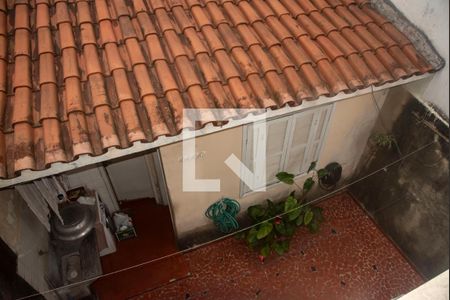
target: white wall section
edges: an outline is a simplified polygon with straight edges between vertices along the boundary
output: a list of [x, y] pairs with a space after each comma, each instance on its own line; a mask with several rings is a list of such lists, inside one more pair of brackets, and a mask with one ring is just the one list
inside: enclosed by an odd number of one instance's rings
[[69, 189], [77, 188], [82, 186], [88, 189], [93, 190], [97, 192], [101, 200], [106, 206], [110, 212], [117, 211], [119, 208], [115, 193], [107, 175], [106, 171], [103, 166], [93, 166], [95, 167], [84, 168], [65, 174], [69, 185]]
[[111, 180], [112, 185], [119, 201], [132, 200], [142, 198], [154, 198], [154, 193], [147, 163], [144, 155], [142, 155], [137, 157], [131, 158], [108, 164], [106, 167], [107, 172]]
[[449, 114], [449, 69], [448, 65], [449, 59], [449, 0], [391, 0], [394, 5], [414, 24], [425, 33], [433, 45], [446, 62], [446, 66], [432, 77], [408, 84], [407, 86], [411, 93], [420, 100], [430, 102], [438, 107], [448, 118]]

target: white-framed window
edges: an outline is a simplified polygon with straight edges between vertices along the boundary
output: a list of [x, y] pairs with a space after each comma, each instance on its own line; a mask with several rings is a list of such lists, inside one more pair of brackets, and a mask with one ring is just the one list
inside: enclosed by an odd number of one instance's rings
[[[333, 108], [333, 104], [329, 104], [272, 119], [266, 120], [266, 171], [267, 187], [278, 182], [276, 175], [279, 172], [284, 171], [295, 174], [297, 176], [306, 172], [311, 162], [318, 160], [327, 130]], [[251, 170], [253, 170], [253, 124], [244, 125], [243, 135], [242, 162]], [[241, 181], [241, 197], [250, 192], [249, 188], [245, 183]]]

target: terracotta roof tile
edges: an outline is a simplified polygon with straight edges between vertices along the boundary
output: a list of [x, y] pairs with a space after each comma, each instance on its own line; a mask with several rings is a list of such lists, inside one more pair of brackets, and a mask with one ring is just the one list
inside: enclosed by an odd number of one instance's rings
[[15, 67], [13, 83], [14, 90], [19, 87], [25, 87], [32, 88], [31, 75], [31, 68], [32, 66], [30, 57], [21, 55], [22, 56], [16, 56], [14, 65]]
[[19, 29], [23, 29], [30, 30], [29, 8], [30, 7], [26, 4], [16, 4], [14, 8], [15, 12], [14, 21], [14, 26], [16, 30]]
[[284, 15], [289, 15], [289, 12], [283, 4], [278, 0], [266, 0], [267, 3], [275, 13], [278, 17], [280, 17]]
[[326, 0], [332, 8], [336, 8], [338, 6], [342, 5], [342, 4], [341, 0]]
[[58, 88], [56, 84], [50, 83], [46, 83], [41, 85], [40, 96], [40, 102], [41, 108], [39, 120], [41, 121], [44, 119], [51, 119], [49, 118], [58, 119]]
[[14, 36], [15, 41], [14, 50], [14, 56], [23, 55], [30, 56], [30, 34], [29, 30], [23, 29], [17, 29], [15, 32], [15, 38]]
[[394, 60], [387, 50], [383, 48], [378, 48], [375, 53], [377, 58], [381, 61], [385, 68], [389, 70], [391, 74], [396, 80], [408, 77], [409, 76], [398, 62]]
[[389, 22], [386, 18], [378, 13], [373, 9], [366, 5], [362, 6], [362, 11], [373, 19], [377, 24], [381, 26], [384, 24]]
[[45, 160], [45, 165], [49, 165], [56, 162], [63, 162], [67, 160], [66, 153], [64, 150], [62, 143], [61, 130], [59, 121], [56, 119], [46, 119], [42, 121], [42, 128], [44, 144], [44, 151], [45, 155], [44, 162]]
[[314, 12], [310, 14], [310, 17], [314, 23], [316, 23], [322, 30], [326, 35], [333, 31], [337, 31], [338, 29], [325, 17], [320, 13], [318, 12]]
[[80, 77], [79, 67], [78, 56], [75, 48], [66, 48], [62, 53], [63, 78], [66, 79], [72, 77]]
[[280, 0], [280, 1], [286, 8], [289, 12], [290, 14], [293, 18], [297, 18], [299, 15], [306, 14], [306, 13], [302, 8], [302, 7], [297, 4], [295, 0]]
[[[0, 1], [0, 178], [9, 178], [19, 175], [23, 169], [47, 169], [52, 163], [71, 161], [83, 154], [101, 155], [111, 147], [130, 147], [136, 141], [150, 142], [163, 135], [175, 135], [183, 129], [183, 109], [191, 107], [250, 108], [257, 107], [276, 108], [288, 105], [299, 105], [305, 100], [312, 100], [322, 95], [329, 96], [432, 71], [430, 64], [420, 55], [406, 36], [384, 17], [371, 8], [369, 1], [337, 0], [137, 0], [123, 1], [119, 0], [33, 1]], [[232, 117], [229, 111], [223, 116]]]
[[341, 17], [352, 27], [358, 26], [364, 24], [354, 15], [352, 13], [346, 6], [337, 6], [335, 10], [337, 14]]
[[298, 0], [299, 5], [301, 6], [304, 11], [308, 14], [311, 14], [313, 12], [317, 12], [318, 10], [319, 9], [310, 2], [312, 1], [306, 0]]
[[334, 9], [330, 8], [324, 8], [322, 12], [325, 17], [340, 31], [341, 31], [345, 28], [347, 28], [351, 26], [342, 18], [338, 15]]
[[39, 84], [41, 85], [47, 83], [52, 83], [57, 84], [56, 74], [55, 69], [55, 60], [53, 54], [53, 53], [46, 52], [46, 53], [41, 54], [39, 57]]
[[327, 8], [331, 8], [332, 6], [325, 0], [311, 0], [311, 1], [315, 6], [315, 7], [319, 9], [319, 11], [323, 11], [323, 9]]
[[372, 18], [369, 16], [356, 5], [350, 5], [348, 8], [356, 18], [358, 18], [360, 22], [361, 22], [365, 25], [370, 24], [368, 23], [374, 22]]
[[1, 35], [0, 33], [0, 59], [6, 61], [8, 58], [8, 41], [6, 35]]
[[408, 44], [402, 48], [403, 52], [414, 65], [415, 66], [419, 69], [420, 73], [424, 73], [431, 72], [433, 69], [431, 65], [418, 53], [412, 44]]
[[306, 15], [298, 15], [297, 20], [300, 24], [309, 34], [312, 39], [316, 39], [318, 36], [322, 36], [325, 35], [325, 32], [321, 30], [321, 28], [315, 23]]
[[32, 89], [25, 87], [16, 88], [14, 98], [14, 103], [12, 119], [12, 125], [23, 122], [32, 123], [32, 108], [31, 104], [32, 98]]
[[22, 122], [15, 125], [14, 127], [13, 152], [14, 162], [13, 166], [14, 170], [35, 169], [34, 146], [34, 138], [33, 129], [31, 125], [27, 123]]
[[370, 51], [368, 51], [363, 53], [364, 60], [367, 64], [376, 77], [380, 80], [379, 84], [389, 83], [394, 81], [394, 78], [389, 71], [380, 61], [374, 53]]

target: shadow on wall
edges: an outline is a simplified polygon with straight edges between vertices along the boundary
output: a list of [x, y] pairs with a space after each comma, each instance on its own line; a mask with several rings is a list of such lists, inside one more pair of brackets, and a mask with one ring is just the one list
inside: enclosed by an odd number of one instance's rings
[[[20, 282], [21, 285], [12, 287], [17, 297], [10, 298], [15, 299], [26, 296], [35, 292], [34, 290], [43, 291], [49, 289], [46, 279], [47, 275], [47, 259], [49, 234], [45, 228], [29, 208], [26, 203], [14, 189], [5, 189], [0, 191], [0, 238], [14, 253], [17, 257], [17, 261], [13, 261], [17, 274], [14, 279], [15, 282]], [[8, 270], [2, 270], [2, 265], [0, 262], [0, 277], [5, 276]], [[2, 263], [6, 263], [7, 257], [0, 255], [0, 259]], [[2, 299], [2, 292], [7, 289], [0, 286], [0, 299]], [[27, 282], [32, 288], [24, 288]], [[32, 299], [41, 299], [39, 296]]]
[[429, 279], [449, 268], [449, 159], [448, 128], [431, 114], [427, 110], [422, 104], [401, 88], [396, 88], [391, 91], [382, 109], [381, 116], [372, 134], [384, 133], [393, 134], [398, 145], [398, 149], [394, 144], [390, 149], [381, 147], [373, 142], [368, 143], [357, 170], [355, 179], [360, 178], [406, 155], [406, 159], [385, 169], [351, 187], [351, 191], [387, 235], [394, 241], [422, 275]]

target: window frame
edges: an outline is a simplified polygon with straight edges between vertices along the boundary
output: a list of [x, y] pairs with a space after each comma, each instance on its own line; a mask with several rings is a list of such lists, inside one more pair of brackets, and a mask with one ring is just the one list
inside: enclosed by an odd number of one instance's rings
[[[323, 147], [324, 143], [328, 136], [330, 121], [335, 109], [335, 103], [331, 103], [318, 106], [272, 118], [266, 120], [267, 124], [271, 122], [281, 122], [288, 119], [283, 144], [282, 155], [278, 171], [286, 170], [286, 166], [289, 161], [290, 149], [292, 149], [292, 143], [294, 139], [294, 132], [297, 119], [304, 117], [309, 113], [313, 113], [313, 123], [309, 130], [307, 143], [305, 144], [305, 152], [303, 161], [297, 174], [294, 174], [296, 178], [305, 175], [308, 167], [310, 163], [308, 163], [310, 156], [315, 155], [311, 159], [311, 161], [315, 161], [319, 160]], [[249, 141], [250, 136], [249, 133], [252, 123], [243, 126], [242, 154], [241, 152], [242, 162], [247, 166], [250, 164], [252, 155], [250, 152]], [[240, 198], [250, 195], [256, 192], [249, 190], [249, 188], [241, 179], [240, 184]], [[325, 114], [322, 129], [318, 139], [315, 138], [317, 135], [320, 123], [321, 117], [325, 111]], [[279, 183], [279, 181], [275, 178], [267, 182], [266, 188], [268, 188]], [[315, 144], [319, 144], [315, 153], [311, 153], [314, 149]]]

